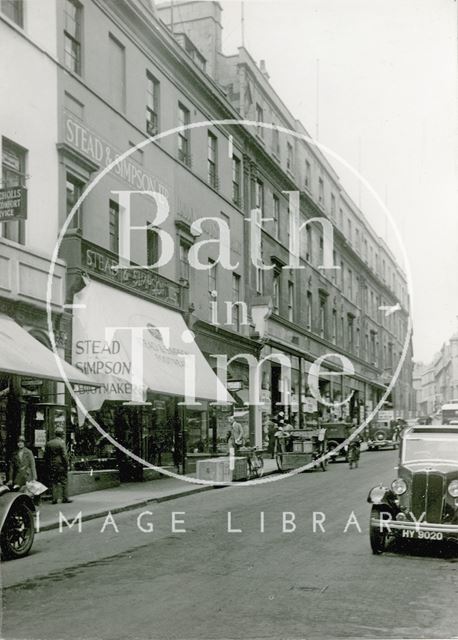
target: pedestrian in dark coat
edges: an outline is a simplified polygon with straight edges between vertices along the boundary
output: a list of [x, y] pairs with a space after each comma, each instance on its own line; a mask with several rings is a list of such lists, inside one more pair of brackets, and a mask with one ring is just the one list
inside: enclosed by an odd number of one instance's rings
[[44, 455], [48, 476], [52, 489], [52, 503], [56, 505], [60, 493], [62, 493], [62, 502], [67, 503], [72, 502], [68, 497], [68, 459], [66, 446], [63, 438], [64, 430], [60, 427], [55, 428], [55, 437], [47, 442]]
[[37, 478], [34, 456], [31, 450], [25, 447], [25, 440], [23, 436], [18, 437], [17, 449], [12, 457], [9, 469], [9, 482], [20, 487], [21, 488], [25, 486], [27, 482], [36, 480]]
[[267, 426], [268, 446], [268, 450], [273, 460], [275, 453], [275, 443], [276, 439], [275, 435], [277, 430], [276, 424], [270, 419]]

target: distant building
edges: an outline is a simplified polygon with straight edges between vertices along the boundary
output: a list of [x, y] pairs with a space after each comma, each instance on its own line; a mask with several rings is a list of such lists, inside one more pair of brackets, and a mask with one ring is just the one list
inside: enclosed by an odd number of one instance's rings
[[440, 350], [429, 364], [420, 363], [415, 365], [416, 377], [419, 381], [419, 388], [417, 392], [417, 410], [420, 415], [431, 415], [439, 410], [443, 404], [453, 401], [458, 401], [458, 332], [452, 336], [448, 342], [443, 344]]

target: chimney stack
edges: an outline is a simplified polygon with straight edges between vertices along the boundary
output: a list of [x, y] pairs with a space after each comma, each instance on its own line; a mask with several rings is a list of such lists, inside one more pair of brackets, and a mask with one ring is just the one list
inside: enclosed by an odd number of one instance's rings
[[260, 59], [259, 67], [262, 74], [268, 81], [270, 77], [268, 72], [267, 72], [265, 60], [263, 58], [261, 61]]

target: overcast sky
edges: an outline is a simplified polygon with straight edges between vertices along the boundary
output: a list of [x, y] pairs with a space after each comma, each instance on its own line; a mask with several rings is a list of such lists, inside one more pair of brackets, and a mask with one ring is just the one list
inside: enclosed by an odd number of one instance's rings
[[[456, 191], [457, 160], [457, 3], [453, 0], [245, 0], [245, 45], [256, 61], [265, 58], [272, 85], [292, 112], [314, 137], [319, 110], [319, 141], [336, 152], [363, 175], [386, 203], [401, 234], [410, 265], [413, 283], [414, 358], [427, 362], [458, 327], [458, 215]], [[400, 253], [391, 225], [369, 192], [338, 162], [330, 158], [348, 191], [365, 212], [378, 233], [386, 238], [395, 253]], [[223, 0], [223, 52], [232, 54], [241, 44], [241, 2]], [[317, 66], [319, 70], [319, 97], [317, 110]]]

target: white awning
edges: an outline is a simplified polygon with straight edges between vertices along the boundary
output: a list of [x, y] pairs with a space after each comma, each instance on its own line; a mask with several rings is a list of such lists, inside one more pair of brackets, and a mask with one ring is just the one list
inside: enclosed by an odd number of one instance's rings
[[[155, 392], [178, 396], [182, 399], [188, 396], [190, 387], [185, 385], [185, 360], [189, 366], [191, 382], [196, 400], [222, 401], [233, 402], [232, 398], [215, 374], [195, 342], [188, 342], [189, 331], [180, 313], [115, 288], [93, 281], [75, 295], [73, 317], [73, 363], [78, 369], [100, 381], [101, 387], [93, 392], [84, 393], [80, 397], [87, 410], [99, 409], [105, 400], [131, 400], [135, 359], [140, 352], [143, 362], [143, 375], [137, 387], [141, 386], [144, 393], [148, 389]], [[133, 340], [133, 328], [141, 328], [137, 338]]]
[[[0, 314], [0, 371], [11, 374], [33, 378], [57, 380], [64, 380], [56, 360], [58, 357], [49, 349], [41, 343], [12, 319], [4, 314]], [[81, 385], [98, 385], [95, 381], [59, 357], [65, 375], [70, 383]]]

